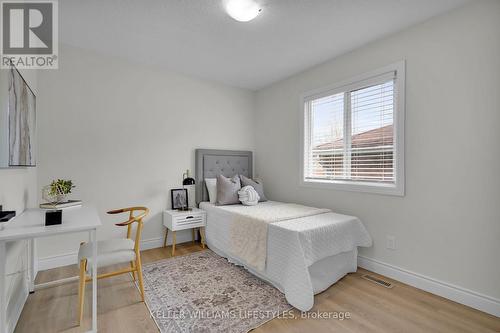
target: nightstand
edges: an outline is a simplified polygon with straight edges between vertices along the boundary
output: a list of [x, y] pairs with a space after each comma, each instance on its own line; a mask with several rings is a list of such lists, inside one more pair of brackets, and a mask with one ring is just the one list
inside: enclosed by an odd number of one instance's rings
[[193, 208], [189, 211], [167, 210], [163, 212], [163, 224], [166, 228], [164, 243], [164, 247], [166, 247], [168, 232], [169, 230], [172, 231], [172, 256], [176, 255], [175, 254], [176, 238], [176, 231], [190, 229], [192, 229], [192, 236], [193, 242], [195, 239], [195, 231], [198, 227], [200, 231], [202, 247], [205, 248], [205, 239], [204, 228], [206, 224], [206, 212], [203, 210], [197, 208]]

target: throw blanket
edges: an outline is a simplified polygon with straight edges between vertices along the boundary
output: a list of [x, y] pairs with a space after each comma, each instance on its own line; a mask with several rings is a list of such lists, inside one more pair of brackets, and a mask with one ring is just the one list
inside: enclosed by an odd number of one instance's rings
[[258, 204], [260, 197], [256, 190], [251, 186], [245, 186], [238, 191], [239, 200], [243, 205], [248, 206], [253, 206]]
[[231, 236], [231, 253], [244, 260], [246, 264], [254, 268], [259, 271], [263, 271], [266, 267], [267, 245], [267, 237], [269, 224], [278, 222], [326, 213], [331, 211], [328, 209], [322, 209], [300, 205], [287, 203], [278, 203], [271, 205], [241, 206], [226, 206], [225, 209], [236, 214], [235, 221], [231, 226], [230, 232]]

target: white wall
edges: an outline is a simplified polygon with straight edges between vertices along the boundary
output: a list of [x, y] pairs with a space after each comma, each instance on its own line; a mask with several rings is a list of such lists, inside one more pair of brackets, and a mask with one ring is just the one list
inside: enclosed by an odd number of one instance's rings
[[[256, 130], [256, 168], [265, 183], [269, 198], [331, 208], [336, 211], [360, 217], [374, 239], [374, 247], [361, 250], [361, 255], [500, 299], [500, 266], [497, 261], [500, 250], [500, 148], [500, 1], [477, 1], [467, 6], [371, 44], [259, 91], [257, 95]], [[406, 196], [400, 197], [299, 187], [300, 155], [299, 120], [301, 116], [300, 94], [313, 89], [320, 88], [393, 63], [406, 58], [407, 69], [406, 94]], [[398, 249], [393, 251], [384, 248], [387, 234], [396, 236]]]
[[[191, 78], [154, 68], [139, 66], [120, 59], [107, 57], [87, 51], [63, 45], [60, 49], [60, 68], [56, 71], [45, 71], [39, 75], [39, 188], [58, 177], [72, 179], [76, 185], [73, 197], [95, 205], [100, 213], [103, 224], [98, 233], [99, 239], [123, 236], [125, 231], [114, 225], [119, 219], [105, 215], [106, 210], [134, 205], [145, 205], [151, 209], [143, 234], [143, 240], [153, 240], [156, 245], [164, 234], [160, 212], [170, 205], [170, 188], [180, 188], [183, 172], [189, 167], [194, 175], [194, 148], [243, 149], [254, 149], [254, 93], [249, 91]], [[77, 251], [80, 240], [87, 240], [86, 235], [60, 237], [39, 242], [39, 257], [44, 257], [69, 253]]]
[[[6, 169], [0, 168], [0, 203], [3, 207], [4, 210], [15, 210], [18, 215], [27, 207], [35, 207], [37, 204], [38, 191], [37, 190], [37, 167], [31, 167], [29, 168], [8, 168]], [[38, 99], [37, 78], [37, 70], [20, 70], [21, 74], [35, 94]], [[37, 118], [38, 116], [38, 105], [37, 107]]]

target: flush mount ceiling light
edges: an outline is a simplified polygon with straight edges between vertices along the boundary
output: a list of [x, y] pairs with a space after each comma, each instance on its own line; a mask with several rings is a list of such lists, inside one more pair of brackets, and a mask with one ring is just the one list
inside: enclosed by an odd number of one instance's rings
[[234, 19], [241, 22], [246, 22], [251, 20], [255, 18], [261, 11], [260, 6], [253, 0], [226, 0], [225, 5], [226, 12]]

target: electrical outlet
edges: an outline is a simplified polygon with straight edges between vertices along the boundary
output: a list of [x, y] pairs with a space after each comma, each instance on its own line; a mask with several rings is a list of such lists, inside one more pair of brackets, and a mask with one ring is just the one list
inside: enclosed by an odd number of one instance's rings
[[396, 240], [395, 236], [387, 235], [386, 240], [386, 248], [392, 250], [396, 250]]

